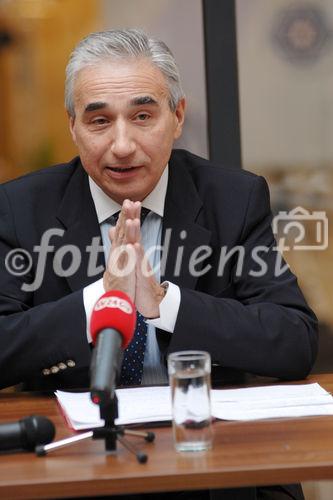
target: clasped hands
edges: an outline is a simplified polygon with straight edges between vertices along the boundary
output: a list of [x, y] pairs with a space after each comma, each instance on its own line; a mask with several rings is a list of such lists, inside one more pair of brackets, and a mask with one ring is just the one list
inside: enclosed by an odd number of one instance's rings
[[141, 243], [141, 230], [140, 223], [141, 203], [131, 201], [126, 199], [123, 203], [122, 208], [116, 226], [110, 229], [109, 234], [112, 245], [103, 279], [103, 283], [105, 291], [112, 290], [120, 290], [126, 293], [132, 300], [136, 306], [137, 310], [146, 318], [157, 318], [160, 316], [159, 311], [159, 305], [165, 294], [165, 290], [155, 279]]

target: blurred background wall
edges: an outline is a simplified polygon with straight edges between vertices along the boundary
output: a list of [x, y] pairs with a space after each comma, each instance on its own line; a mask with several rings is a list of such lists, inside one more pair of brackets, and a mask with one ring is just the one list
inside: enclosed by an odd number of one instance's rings
[[64, 109], [63, 100], [64, 71], [69, 52], [79, 39], [97, 26], [97, 3], [93, 0], [18, 0], [0, 0], [0, 28], [2, 35], [2, 44], [0, 44], [0, 96], [1, 101], [0, 120], [0, 159], [1, 179], [4, 180], [58, 161], [63, 161], [75, 155], [68, 131]]
[[[329, 0], [276, 0], [269, 2], [262, 0], [236, 0], [238, 56], [243, 167], [265, 176], [269, 182], [274, 213], [301, 207], [311, 213], [318, 212], [328, 219], [328, 244], [326, 249], [319, 249], [319, 245], [314, 245], [314, 219], [309, 218], [303, 222], [306, 230], [302, 249], [285, 251], [284, 256], [298, 277], [304, 292], [320, 319], [320, 351], [315, 371], [333, 371], [333, 244], [331, 226], [333, 219], [333, 18], [333, 2]], [[298, 237], [291, 232], [289, 237]]]

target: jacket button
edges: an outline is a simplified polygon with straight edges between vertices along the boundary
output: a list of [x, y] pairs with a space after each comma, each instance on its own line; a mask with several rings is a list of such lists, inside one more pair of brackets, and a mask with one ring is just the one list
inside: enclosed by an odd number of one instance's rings
[[67, 365], [65, 363], [61, 362], [59, 363], [57, 364], [59, 365], [57, 365], [60, 370], [64, 370], [67, 369]]
[[74, 367], [75, 367], [76, 364], [75, 361], [71, 360], [67, 360], [67, 363], [66, 361], [67, 366], [71, 368]]
[[58, 366], [52, 366], [51, 369], [50, 368], [52, 374], [56, 374], [60, 371], [59, 370]]
[[49, 374], [51, 373], [50, 369], [46, 368], [42, 370], [42, 374], [45, 376], [51, 375]]

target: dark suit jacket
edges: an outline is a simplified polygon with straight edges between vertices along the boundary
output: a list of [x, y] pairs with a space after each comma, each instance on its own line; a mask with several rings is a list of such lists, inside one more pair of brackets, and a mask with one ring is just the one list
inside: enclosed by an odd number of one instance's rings
[[[213, 364], [213, 379], [217, 382], [241, 380], [245, 373], [299, 380], [307, 375], [314, 361], [317, 348], [316, 318], [307, 305], [290, 270], [274, 278], [276, 255], [270, 224], [271, 220], [268, 188], [263, 178], [242, 170], [219, 167], [185, 151], [174, 150], [169, 163], [170, 169], [163, 224], [163, 233], [168, 251], [163, 277], [179, 285], [181, 292], [181, 303], [174, 333], [156, 332], [164, 361], [168, 352], [186, 349], [202, 349], [211, 352]], [[85, 249], [100, 232], [86, 174], [76, 157], [72, 162], [39, 171], [0, 186], [0, 387], [23, 382], [30, 388], [83, 387], [88, 385], [91, 351], [86, 339], [86, 324], [81, 289], [103, 275], [87, 276], [88, 254]], [[54, 255], [61, 246], [76, 244], [81, 250], [81, 265], [75, 274], [65, 277], [54, 273]], [[41, 286], [34, 292], [22, 291], [23, 283], [31, 283], [38, 272], [38, 249], [43, 235], [49, 228], [57, 228], [64, 235], [52, 235]], [[15, 276], [6, 269], [5, 262], [8, 252], [20, 247], [31, 255], [32, 265], [27, 276]], [[258, 254], [268, 268], [263, 277], [251, 276], [258, 270], [260, 261], [251, 255], [252, 248], [261, 244], [264, 249]], [[76, 365], [53, 375], [43, 375], [43, 369], [73, 360]], [[242, 270], [237, 269], [237, 252], [224, 262], [222, 252], [228, 252], [236, 246], [242, 246], [238, 253], [243, 255]], [[190, 259], [198, 258], [205, 252], [208, 257], [194, 268], [199, 276], [191, 275], [189, 268]], [[70, 266], [71, 259], [68, 251], [62, 262], [62, 267]], [[182, 261], [180, 272], [175, 274], [177, 255]], [[102, 251], [99, 256], [99, 265], [104, 263]], [[202, 254], [193, 252], [202, 245]], [[221, 264], [225, 264], [222, 272], [216, 272]]]

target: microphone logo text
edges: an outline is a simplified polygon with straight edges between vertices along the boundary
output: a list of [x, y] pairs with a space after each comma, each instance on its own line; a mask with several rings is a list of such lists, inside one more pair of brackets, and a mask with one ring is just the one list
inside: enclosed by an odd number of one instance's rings
[[127, 314], [132, 314], [133, 310], [131, 304], [125, 300], [121, 298], [113, 296], [114, 297], [103, 297], [99, 299], [94, 308], [94, 311], [98, 311], [103, 309], [106, 308], [114, 308], [119, 309], [123, 312]]

